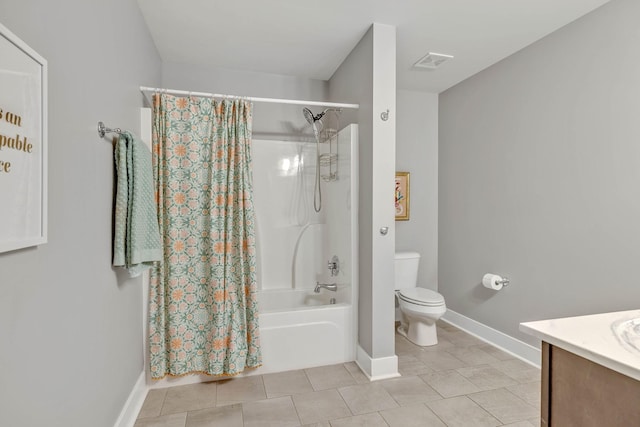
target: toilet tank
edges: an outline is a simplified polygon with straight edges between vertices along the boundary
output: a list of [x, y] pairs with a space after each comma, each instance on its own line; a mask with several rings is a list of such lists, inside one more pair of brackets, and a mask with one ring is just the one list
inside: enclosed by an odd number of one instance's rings
[[417, 276], [420, 258], [420, 254], [416, 252], [395, 252], [395, 279], [394, 288], [397, 289], [417, 287]]

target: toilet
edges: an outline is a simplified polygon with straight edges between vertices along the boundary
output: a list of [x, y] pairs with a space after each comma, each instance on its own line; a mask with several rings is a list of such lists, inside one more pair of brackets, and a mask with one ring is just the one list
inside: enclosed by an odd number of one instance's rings
[[401, 324], [398, 328], [398, 333], [404, 336], [416, 345], [423, 346], [429, 346], [437, 344], [436, 321], [447, 311], [443, 296], [437, 292], [417, 286], [417, 275], [420, 258], [420, 254], [416, 252], [396, 252], [395, 257], [395, 292], [401, 313]]

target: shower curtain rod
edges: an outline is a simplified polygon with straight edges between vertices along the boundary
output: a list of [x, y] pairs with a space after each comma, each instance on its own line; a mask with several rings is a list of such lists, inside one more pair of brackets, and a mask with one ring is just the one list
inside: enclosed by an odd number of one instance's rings
[[243, 99], [254, 102], [273, 103], [298, 105], [313, 106], [318, 106], [349, 109], [359, 109], [359, 104], [338, 103], [318, 101], [311, 101], [287, 99], [251, 97], [248, 97], [209, 93], [178, 90], [140, 86], [140, 91], [144, 93], [148, 100], [152, 103], [147, 94], [148, 92], [169, 93], [167, 94], [177, 95], [196, 96], [212, 98], [220, 98]]

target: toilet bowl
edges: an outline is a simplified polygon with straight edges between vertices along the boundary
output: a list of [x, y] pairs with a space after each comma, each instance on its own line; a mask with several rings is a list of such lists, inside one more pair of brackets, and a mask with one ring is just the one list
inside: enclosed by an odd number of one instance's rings
[[421, 346], [428, 346], [437, 344], [437, 335], [436, 322], [446, 311], [446, 305], [443, 296], [435, 291], [417, 286], [417, 277], [420, 255], [415, 252], [397, 252], [395, 256], [395, 286], [397, 300], [401, 314], [401, 323], [397, 331], [415, 344]]
[[446, 311], [446, 307], [443, 296], [434, 291], [417, 287], [396, 291], [396, 294], [402, 315], [401, 325], [398, 328], [398, 333], [404, 336], [416, 345], [423, 346], [429, 346], [437, 344], [437, 332], [435, 323]]

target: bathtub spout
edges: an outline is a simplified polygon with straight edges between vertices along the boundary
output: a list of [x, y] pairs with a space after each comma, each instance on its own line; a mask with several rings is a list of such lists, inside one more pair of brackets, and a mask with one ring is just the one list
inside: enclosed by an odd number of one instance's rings
[[317, 283], [315, 289], [314, 287], [314, 292], [316, 293], [320, 293], [320, 289], [322, 288], [327, 289], [327, 290], [336, 292], [337, 290], [337, 284], [322, 284], [318, 282]]

